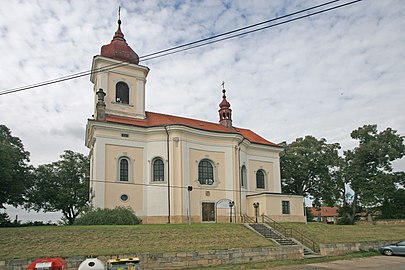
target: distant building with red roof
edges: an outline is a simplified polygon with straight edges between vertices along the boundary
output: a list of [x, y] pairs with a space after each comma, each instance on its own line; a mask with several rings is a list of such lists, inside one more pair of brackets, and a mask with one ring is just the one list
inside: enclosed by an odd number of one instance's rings
[[329, 207], [323, 206], [321, 207], [310, 207], [310, 210], [313, 217], [313, 220], [319, 222], [330, 224], [336, 224], [337, 222], [339, 207]]
[[95, 96], [93, 118], [88, 120], [86, 131], [86, 145], [90, 150], [91, 169], [90, 184], [92, 206], [102, 208], [113, 208], [117, 206], [131, 207], [143, 219], [143, 223], [168, 223], [229, 221], [232, 209], [233, 220], [240, 221], [244, 215], [253, 217], [256, 213], [252, 203], [260, 203], [258, 213], [267, 215], [278, 221], [304, 221], [303, 204], [303, 196], [281, 194], [280, 166], [279, 157], [282, 147], [264, 138], [250, 130], [233, 126], [231, 105], [227, 99], [224, 84], [218, 112], [219, 118], [218, 123], [146, 111], [145, 100], [146, 78], [150, 69], [139, 64], [139, 57], [126, 43], [119, 19], [118, 29], [110, 43], [101, 47], [101, 54], [93, 58], [91, 79]]

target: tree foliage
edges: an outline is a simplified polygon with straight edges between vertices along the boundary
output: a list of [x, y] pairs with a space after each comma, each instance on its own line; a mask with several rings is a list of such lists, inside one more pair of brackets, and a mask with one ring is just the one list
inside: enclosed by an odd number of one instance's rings
[[352, 206], [351, 219], [354, 220], [356, 209], [359, 205], [366, 208], [380, 206], [391, 197], [397, 190], [402, 180], [402, 173], [397, 173], [393, 172], [392, 163], [394, 160], [402, 158], [405, 154], [405, 150], [404, 137], [400, 136], [395, 130], [388, 128], [379, 133], [376, 125], [366, 125], [355, 130], [351, 134], [352, 138], [359, 141], [359, 145], [352, 150], [348, 150], [344, 152], [345, 158], [344, 179], [346, 184], [349, 185], [353, 192], [353, 199], [350, 203]]
[[16, 206], [22, 204], [24, 200], [24, 195], [27, 188], [30, 184], [30, 173], [32, 167], [27, 164], [29, 161], [29, 152], [24, 150], [24, 147], [20, 139], [11, 135], [11, 131], [4, 125], [0, 125], [0, 199], [0, 208], [4, 204], [10, 204]]
[[384, 200], [381, 207], [380, 206], [381, 214], [381, 218], [386, 219], [401, 219], [405, 218], [405, 189], [401, 188], [399, 188], [390, 196]]
[[405, 184], [405, 172], [393, 172], [392, 162], [403, 157], [405, 153], [404, 137], [399, 135], [396, 131], [390, 128], [378, 132], [376, 125], [365, 125], [351, 132], [351, 137], [359, 142], [358, 146], [350, 150], [344, 151], [341, 158], [338, 152], [339, 144], [327, 144], [325, 139], [317, 139], [311, 136], [297, 139], [289, 145], [285, 145], [285, 153], [281, 158], [281, 171], [283, 188], [284, 192], [313, 197], [315, 206], [326, 205], [340, 205], [341, 221], [346, 224], [351, 224], [356, 220], [358, 212], [370, 209], [381, 210], [383, 217], [399, 218], [405, 215], [404, 211], [401, 211], [405, 202], [405, 192], [403, 188]]
[[332, 206], [340, 198], [344, 188], [344, 185], [339, 176], [339, 171], [341, 160], [339, 157], [338, 150], [340, 147], [338, 143], [328, 144], [324, 138], [319, 140], [312, 136], [307, 136], [304, 138], [299, 138], [290, 144], [285, 146], [285, 153], [281, 157], [281, 175], [284, 192], [289, 193], [313, 197], [315, 205], [319, 205], [324, 204]]
[[28, 209], [32, 209], [37, 211], [42, 210], [46, 212], [61, 211], [68, 224], [73, 224], [76, 218], [80, 213], [83, 208], [87, 205], [89, 193], [89, 158], [81, 154], [69, 150], [65, 150], [60, 160], [52, 163], [38, 166], [34, 174], [34, 182], [28, 193], [28, 201], [25, 206]]

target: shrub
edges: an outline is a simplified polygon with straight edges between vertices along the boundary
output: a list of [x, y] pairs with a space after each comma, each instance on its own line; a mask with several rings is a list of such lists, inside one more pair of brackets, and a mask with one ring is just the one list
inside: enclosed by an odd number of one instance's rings
[[342, 218], [338, 218], [338, 220], [337, 224], [340, 225], [354, 225], [354, 223], [350, 218], [346, 217], [340, 217]]
[[4, 213], [0, 213], [0, 226], [3, 227], [7, 227], [12, 225], [12, 224], [9, 218], [8, 214]]
[[134, 211], [130, 208], [121, 207], [117, 207], [113, 209], [101, 209], [99, 208], [91, 210], [83, 214], [78, 218], [76, 220], [74, 224], [77, 225], [133, 225], [140, 224], [142, 221], [135, 215]]

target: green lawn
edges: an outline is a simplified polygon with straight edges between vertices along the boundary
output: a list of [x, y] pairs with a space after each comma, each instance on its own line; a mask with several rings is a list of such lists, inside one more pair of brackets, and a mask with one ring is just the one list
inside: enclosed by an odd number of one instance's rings
[[[0, 228], [0, 259], [27, 258], [35, 258], [47, 256], [53, 257], [58, 256], [66, 257], [80, 255], [88, 255], [99, 256], [103, 255], [132, 254], [147, 252], [153, 252], [189, 251], [218, 249], [239, 248], [273, 246], [274, 244], [239, 224], [194, 224], [190, 226], [185, 224], [170, 225], [147, 225], [125, 226], [68, 226], [46, 227]], [[317, 223], [300, 224], [296, 223], [284, 223], [284, 226], [295, 228], [320, 243], [328, 243], [351, 242], [385, 240], [397, 240], [405, 237], [405, 225], [329, 225]]]
[[368, 241], [389, 240], [399, 240], [405, 238], [405, 225], [401, 224], [395, 225], [331, 225], [314, 222], [309, 222], [308, 224], [298, 223], [282, 223], [286, 227], [290, 227], [302, 232], [307, 236], [319, 243], [324, 243], [328, 244], [335, 243], [344, 243]]
[[68, 226], [46, 227], [0, 228], [0, 259], [27, 258], [35, 258], [47, 256], [53, 257], [58, 256], [66, 257], [80, 255], [94, 255], [98, 256], [105, 255], [132, 254], [148, 252], [188, 251], [269, 246], [275, 245], [270, 241], [265, 239], [240, 224], [194, 224], [190, 226], [185, 224], [175, 225], [146, 225], [124, 226]]

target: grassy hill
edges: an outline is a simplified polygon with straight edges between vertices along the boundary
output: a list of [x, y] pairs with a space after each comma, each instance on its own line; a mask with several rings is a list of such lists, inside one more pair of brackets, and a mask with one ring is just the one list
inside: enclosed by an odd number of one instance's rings
[[[19, 258], [35, 258], [47, 256], [53, 257], [58, 256], [66, 257], [70, 256], [87, 255], [99, 256], [104, 255], [133, 254], [145, 252], [161, 252], [184, 251], [273, 246], [272, 241], [266, 240], [250, 230], [239, 224], [194, 224], [190, 226], [185, 224], [172, 224], [170, 225], [146, 225], [124, 226], [69, 226], [47, 227], [0, 228], [0, 260]], [[385, 240], [398, 240], [405, 237], [405, 225], [329, 225], [317, 223], [300, 224], [296, 223], [283, 223], [287, 227], [291, 227], [302, 232], [309, 237], [320, 243], [334, 243]]]
[[346, 243], [367, 241], [390, 240], [399, 240], [405, 238], [405, 224], [375, 225], [331, 225], [314, 222], [307, 223], [309, 224], [297, 223], [282, 223], [286, 227], [295, 229], [303, 233], [310, 238], [319, 243], [331, 244], [334, 243]]
[[0, 228], [0, 259], [27, 258], [35, 258], [47, 256], [53, 257], [58, 256], [64, 257], [82, 255], [104, 255], [133, 254], [145, 252], [160, 252], [205, 250], [270, 246], [275, 245], [270, 241], [265, 239], [240, 224], [194, 224], [190, 226], [185, 224], [171, 225], [146, 225], [124, 226], [69, 226], [47, 227]]

